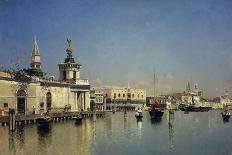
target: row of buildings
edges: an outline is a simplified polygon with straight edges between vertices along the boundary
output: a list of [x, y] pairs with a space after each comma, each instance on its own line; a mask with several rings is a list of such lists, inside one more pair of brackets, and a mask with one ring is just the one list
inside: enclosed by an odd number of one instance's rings
[[[227, 90], [226, 90], [224, 95], [211, 99], [207, 99], [203, 97], [203, 91], [198, 88], [198, 84], [195, 83], [193, 88], [191, 88], [189, 81], [186, 86], [186, 88], [183, 92], [170, 94], [168, 95], [160, 95], [156, 97], [156, 101], [157, 99], [159, 103], [167, 105], [167, 107], [173, 107], [178, 108], [179, 103], [180, 104], [191, 105], [203, 106], [211, 107], [215, 109], [219, 108], [223, 108], [225, 106], [232, 106], [232, 99]], [[147, 105], [154, 103], [154, 97], [147, 97], [146, 102]]]
[[93, 88], [90, 90], [91, 98], [96, 104], [103, 104], [104, 102], [109, 103], [113, 103], [120, 104], [120, 103], [124, 104], [128, 103], [135, 104], [144, 104], [146, 100], [146, 91], [143, 89], [130, 88], [129, 86], [127, 87], [109, 87], [97, 88]]
[[74, 59], [73, 54], [73, 50], [71, 47], [71, 40], [67, 39], [68, 45], [66, 52], [66, 58], [64, 58], [63, 62], [58, 64], [59, 72], [59, 79], [57, 80], [52, 76], [47, 78], [42, 70], [41, 57], [39, 49], [36, 38], [34, 40], [31, 58], [30, 68], [26, 69], [19, 69], [16, 65], [15, 70], [4, 70], [0, 71], [0, 110], [4, 112], [10, 108], [14, 108], [17, 114], [22, 114], [41, 113], [47, 111], [61, 111], [64, 109], [69, 109], [70, 111], [74, 111], [89, 110], [90, 106], [90, 98], [98, 104], [102, 104], [105, 98], [107, 102], [131, 102], [136, 103], [141, 102], [145, 102], [146, 96], [146, 91], [141, 89], [125, 88], [118, 88], [114, 87], [105, 89], [94, 89], [90, 90], [90, 82], [86, 79], [81, 79], [80, 74], [81, 64]]

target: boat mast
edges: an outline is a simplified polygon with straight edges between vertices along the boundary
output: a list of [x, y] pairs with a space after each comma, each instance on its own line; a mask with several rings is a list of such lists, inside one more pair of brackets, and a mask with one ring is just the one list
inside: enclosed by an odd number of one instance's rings
[[155, 75], [155, 71], [154, 74], [154, 80], [153, 85], [154, 89], [153, 87], [154, 91], [154, 95], [153, 93], [154, 97], [154, 101], [156, 101], [156, 95], [155, 82], [155, 78], [156, 80]]

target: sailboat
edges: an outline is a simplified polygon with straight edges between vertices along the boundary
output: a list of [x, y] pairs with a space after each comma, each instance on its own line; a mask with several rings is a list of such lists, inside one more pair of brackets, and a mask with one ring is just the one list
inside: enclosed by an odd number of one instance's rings
[[164, 111], [164, 107], [159, 103], [155, 94], [155, 73], [154, 76], [154, 99], [153, 104], [151, 104], [148, 110], [148, 111], [150, 115], [151, 119], [161, 119], [163, 115]]

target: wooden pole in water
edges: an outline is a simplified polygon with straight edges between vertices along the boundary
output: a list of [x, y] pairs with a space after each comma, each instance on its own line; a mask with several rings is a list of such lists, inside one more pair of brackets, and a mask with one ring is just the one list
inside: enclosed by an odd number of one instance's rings
[[9, 124], [9, 134], [11, 131], [11, 127], [12, 129], [11, 124], [11, 108], [9, 108], [9, 122], [8, 120]]
[[93, 121], [96, 122], [96, 105], [94, 105], [93, 114]]
[[106, 111], [106, 94], [104, 97], [104, 111]]
[[11, 132], [15, 131], [15, 110], [10, 108], [9, 109], [9, 132]]

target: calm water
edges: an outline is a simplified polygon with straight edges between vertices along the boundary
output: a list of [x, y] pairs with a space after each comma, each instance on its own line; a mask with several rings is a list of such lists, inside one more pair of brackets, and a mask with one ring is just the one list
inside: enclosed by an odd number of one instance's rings
[[176, 154], [187, 155], [191, 154], [214, 155], [232, 154], [232, 122], [224, 123], [221, 118], [220, 111], [215, 111], [200, 113], [194, 113], [184, 114], [184, 112], [176, 111], [168, 117], [170, 112], [166, 111], [161, 122], [151, 122], [148, 113], [144, 112], [144, 117], [142, 122], [137, 122], [134, 116], [134, 112], [128, 112], [126, 118], [123, 112], [118, 112], [114, 114], [109, 113], [103, 118], [98, 118], [96, 122], [93, 122], [92, 118], [83, 120], [82, 125], [75, 125], [74, 121], [70, 120], [62, 122], [53, 122], [49, 130], [39, 130], [36, 124], [25, 126], [17, 129], [13, 136], [8, 136], [8, 127], [0, 127], [0, 154], [63, 154], [99, 155], [141, 155], [145, 154], [150, 155], [159, 154]]

